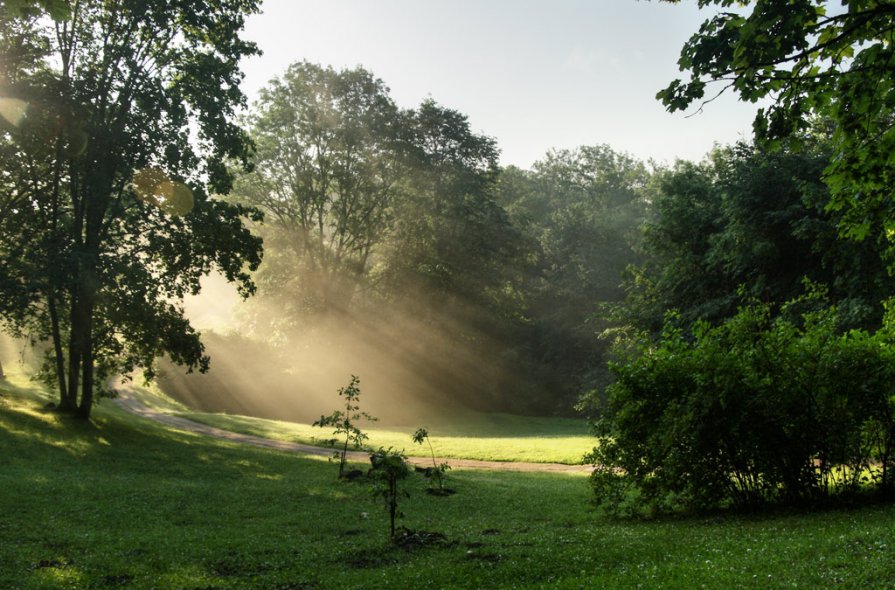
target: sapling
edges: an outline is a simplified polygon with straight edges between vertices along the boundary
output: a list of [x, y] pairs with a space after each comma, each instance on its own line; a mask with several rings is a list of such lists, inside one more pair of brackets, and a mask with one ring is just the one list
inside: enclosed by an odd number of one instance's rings
[[[333, 434], [338, 437], [343, 434], [345, 438], [341, 450], [334, 453], [333, 458], [339, 459], [339, 478], [343, 479], [345, 475], [344, 470], [346, 462], [346, 456], [350, 444], [356, 449], [364, 449], [364, 442], [370, 437], [358, 427], [357, 422], [364, 419], [375, 423], [378, 419], [365, 412], [359, 411], [359, 402], [360, 390], [358, 386], [359, 380], [358, 376], [352, 375], [349, 385], [338, 390], [338, 395], [345, 399], [345, 410], [336, 410], [329, 416], [323, 416], [312, 424], [315, 426], [324, 427], [331, 426], [335, 427]], [[336, 443], [337, 439], [332, 439], [332, 445]]]
[[399, 494], [409, 498], [408, 492], [398, 490], [398, 481], [406, 478], [411, 472], [410, 468], [402, 451], [397, 451], [391, 448], [385, 449], [381, 447], [370, 455], [371, 466], [370, 475], [373, 481], [372, 491], [374, 496], [382, 498], [385, 503], [385, 507], [389, 514], [389, 524], [390, 538], [395, 539], [395, 519], [404, 515], [398, 511], [398, 498]]
[[435, 455], [433, 446], [429, 437], [427, 428], [421, 427], [411, 436], [414, 443], [422, 445], [424, 442], [428, 444], [433, 463], [433, 468], [425, 468], [424, 475], [429, 483], [430, 490], [440, 495], [445, 495], [444, 482], [446, 478], [446, 472], [451, 467], [446, 463], [438, 464]]

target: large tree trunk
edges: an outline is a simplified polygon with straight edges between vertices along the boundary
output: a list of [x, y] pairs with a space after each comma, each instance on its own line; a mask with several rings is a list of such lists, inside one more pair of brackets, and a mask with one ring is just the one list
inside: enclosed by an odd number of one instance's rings
[[59, 409], [62, 411], [73, 411], [75, 407], [74, 399], [70, 395], [70, 393], [67, 388], [67, 382], [65, 370], [63, 346], [58, 314], [55, 297], [51, 294], [48, 299], [48, 305], [51, 321], [51, 338], [54, 348], [55, 366], [60, 397]]
[[78, 314], [77, 297], [74, 297], [72, 302], [70, 336], [69, 334], [68, 393], [67, 397], [72, 406], [73, 411], [78, 397], [78, 390], [80, 383], [81, 354], [83, 337], [82, 336], [82, 323], [78, 318]]
[[[93, 302], [94, 298], [88, 291], [90, 287], [81, 286], [72, 306], [72, 320], [69, 359], [69, 382], [68, 395], [73, 407], [79, 416], [85, 419], [89, 419], [92, 409], [94, 398], [94, 376], [93, 331]], [[78, 402], [78, 395], [79, 385], [81, 394]]]
[[94, 364], [92, 346], [92, 338], [89, 338], [82, 362], [82, 394], [80, 404], [78, 408], [78, 416], [86, 420], [90, 418], [94, 400]]

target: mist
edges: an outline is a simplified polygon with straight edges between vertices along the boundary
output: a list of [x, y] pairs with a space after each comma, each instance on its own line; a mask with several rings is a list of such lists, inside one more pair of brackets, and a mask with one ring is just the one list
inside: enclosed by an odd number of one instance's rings
[[[398, 303], [372, 302], [356, 294], [350, 306], [310, 315], [284, 335], [275, 329], [282, 314], [282, 298], [265, 296], [244, 303], [221, 277], [213, 276], [204, 281], [202, 293], [185, 301], [186, 314], [200, 331], [212, 364], [208, 374], [187, 373], [169, 362], [162, 363], [158, 382], [164, 391], [197, 410], [229, 413], [300, 422], [312, 421], [340, 406], [337, 390], [347, 385], [352, 375], [360, 377], [361, 408], [391, 425], [418, 425], [428, 420], [471, 410], [519, 410], [531, 382], [512, 367], [512, 353], [477, 325], [475, 311], [457, 303], [448, 305], [419, 293]], [[518, 403], [507, 402], [518, 394]]]

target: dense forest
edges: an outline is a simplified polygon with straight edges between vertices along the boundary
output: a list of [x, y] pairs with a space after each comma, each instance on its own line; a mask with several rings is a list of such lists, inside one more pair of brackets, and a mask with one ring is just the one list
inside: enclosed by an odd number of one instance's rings
[[[239, 334], [215, 335], [207, 342], [213, 359], [216, 347], [227, 359], [253, 342], [252, 362], [199, 377], [162, 379], [176, 393], [211, 408], [227, 407], [227, 399], [203, 400], [200, 389], [231, 390], [241, 372], [253, 373], [248, 382], [264, 381], [273, 398], [288, 400], [301, 382], [279, 378], [290, 366], [299, 371], [321, 352], [344, 357], [341, 373], [353, 370], [364, 376], [388, 372], [390, 385], [438, 403], [461, 403], [478, 409], [570, 415], [581, 391], [605, 385], [605, 344], [596, 337], [608, 324], [597, 315], [597, 303], [622, 301], [621, 277], [627, 266], [638, 262], [639, 228], [648, 213], [656, 170], [605, 145], [550, 152], [529, 171], [499, 167], [497, 142], [472, 131], [465, 115], [428, 99], [415, 109], [402, 110], [395, 105], [384, 83], [364, 69], [340, 70], [299, 62], [266, 88], [249, 116], [249, 133], [256, 145], [253, 172], [239, 176], [228, 200], [263, 211], [264, 221], [254, 227], [265, 243], [265, 259], [255, 277], [259, 292], [240, 312]], [[233, 390], [231, 402], [245, 404], [245, 395]]]

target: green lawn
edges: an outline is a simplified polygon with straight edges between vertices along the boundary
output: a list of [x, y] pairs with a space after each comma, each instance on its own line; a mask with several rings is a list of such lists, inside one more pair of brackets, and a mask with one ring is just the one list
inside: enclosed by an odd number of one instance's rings
[[[469, 459], [496, 461], [514, 461], [580, 464], [584, 455], [594, 447], [595, 439], [588, 434], [588, 426], [585, 420], [553, 417], [533, 417], [496, 413], [482, 413], [462, 411], [423, 424], [407, 425], [388, 425], [386, 416], [381, 417], [384, 422], [363, 422], [359, 425], [369, 436], [368, 445], [374, 448], [380, 447], [402, 449], [408, 454], [429, 456], [429, 449], [414, 444], [410, 437], [420, 425], [427, 427], [435, 451], [440, 458]], [[200, 423], [231, 431], [273, 439], [323, 446], [332, 436], [332, 428], [324, 429], [305, 424], [226, 414], [196, 412], [171, 399], [154, 386], [142, 387], [133, 387], [135, 393], [144, 403], [158, 410], [172, 413]], [[334, 397], [334, 404], [340, 400]]]
[[[500, 414], [480, 414], [468, 413], [453, 424], [426, 424], [435, 451], [439, 457], [500, 461], [517, 461], [580, 464], [585, 453], [593, 448], [595, 439], [588, 435], [586, 421], [560, 418], [538, 418]], [[269, 438], [317, 445], [332, 437], [332, 429], [315, 428], [310, 425], [241, 416], [184, 411], [177, 414], [195, 421], [227, 430]], [[374, 423], [362, 423], [361, 427], [369, 436], [368, 444], [373, 448], [386, 447], [402, 448], [410, 455], [428, 455], [429, 449], [414, 444], [410, 437], [417, 427], [384, 427]]]
[[405, 526], [445, 534], [445, 545], [410, 550], [390, 547], [385, 541], [386, 515], [362, 484], [337, 483], [334, 465], [322, 460], [237, 445], [180, 432], [127, 415], [104, 401], [89, 425], [42, 410], [43, 392], [0, 381], [0, 588], [168, 588], [201, 589], [247, 588], [286, 589], [329, 588], [794, 588], [895, 588], [895, 508], [887, 506], [809, 514], [784, 514], [762, 517], [715, 517], [643, 522], [612, 522], [592, 512], [586, 476], [455, 471], [449, 473], [455, 496], [441, 498], [425, 495], [421, 478], [414, 477], [407, 486], [411, 496], [402, 505]]

